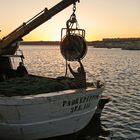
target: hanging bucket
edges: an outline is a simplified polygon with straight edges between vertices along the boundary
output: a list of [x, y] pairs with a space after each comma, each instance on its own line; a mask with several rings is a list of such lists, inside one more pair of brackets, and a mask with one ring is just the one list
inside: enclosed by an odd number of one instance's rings
[[61, 42], [60, 48], [62, 56], [67, 60], [70, 61], [75, 61], [81, 59], [79, 60], [83, 59], [87, 52], [87, 48], [85, 39], [81, 36], [74, 34], [76, 35], [66, 35]]

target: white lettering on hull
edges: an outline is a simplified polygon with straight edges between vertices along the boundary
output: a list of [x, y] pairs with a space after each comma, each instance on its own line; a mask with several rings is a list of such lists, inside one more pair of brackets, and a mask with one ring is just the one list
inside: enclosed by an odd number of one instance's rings
[[86, 109], [90, 107], [92, 101], [95, 100], [99, 99], [99, 95], [87, 95], [89, 96], [79, 97], [69, 100], [63, 100], [62, 105], [64, 107], [71, 107], [70, 112], [72, 113], [78, 111], [80, 111]]

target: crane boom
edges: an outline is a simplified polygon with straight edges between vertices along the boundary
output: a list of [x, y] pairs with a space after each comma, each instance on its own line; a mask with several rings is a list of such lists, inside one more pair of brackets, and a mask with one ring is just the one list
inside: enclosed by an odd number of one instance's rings
[[23, 39], [21, 38], [23, 37], [36, 28], [42, 24], [47, 21], [52, 17], [61, 11], [69, 6], [74, 3], [79, 2], [79, 0], [63, 0], [50, 9], [49, 10], [46, 8], [35, 16], [28, 21], [24, 23], [16, 29], [6, 36], [0, 41], [0, 56], [3, 55], [13, 55], [17, 49], [18, 47], [18, 46], [17, 42]]

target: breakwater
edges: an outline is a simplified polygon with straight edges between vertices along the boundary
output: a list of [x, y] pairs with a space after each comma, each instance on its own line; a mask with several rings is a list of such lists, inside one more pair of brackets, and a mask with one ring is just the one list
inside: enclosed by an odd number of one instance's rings
[[140, 38], [106, 38], [101, 41], [93, 41], [93, 46], [97, 48], [119, 48], [131, 50], [140, 50]]

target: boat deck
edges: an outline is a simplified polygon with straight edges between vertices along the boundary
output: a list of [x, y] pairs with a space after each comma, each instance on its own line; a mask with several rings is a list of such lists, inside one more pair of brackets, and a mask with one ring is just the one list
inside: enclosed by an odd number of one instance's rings
[[[62, 77], [54, 78], [44, 77], [32, 75], [27, 76], [29, 77], [20, 77], [12, 78], [3, 82], [0, 83], [0, 96], [9, 96], [7, 97], [14, 96], [18, 96], [33, 95], [45, 93], [47, 93], [59, 91], [71, 89], [75, 89], [79, 87], [75, 87], [74, 83], [73, 82], [73, 78], [66, 78]], [[88, 85], [93, 85], [89, 83], [88, 83]]]

